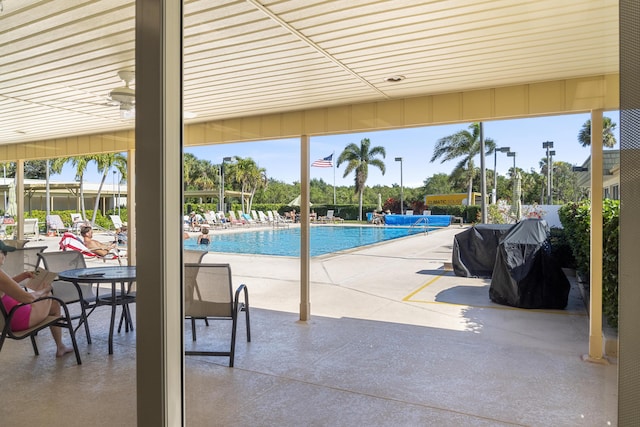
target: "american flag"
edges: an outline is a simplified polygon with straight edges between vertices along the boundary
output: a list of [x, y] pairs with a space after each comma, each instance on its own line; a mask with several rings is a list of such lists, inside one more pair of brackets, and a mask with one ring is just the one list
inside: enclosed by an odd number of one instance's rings
[[311, 167], [315, 167], [328, 168], [333, 166], [332, 161], [333, 152], [332, 154], [324, 158], [314, 161], [311, 165]]

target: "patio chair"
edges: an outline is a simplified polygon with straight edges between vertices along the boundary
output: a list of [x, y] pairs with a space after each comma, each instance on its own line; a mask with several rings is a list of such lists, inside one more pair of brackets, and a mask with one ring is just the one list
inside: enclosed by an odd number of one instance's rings
[[36, 218], [25, 218], [24, 221], [24, 236], [33, 235], [36, 240], [39, 238], [39, 228], [38, 219]]
[[[72, 320], [79, 319], [78, 325], [74, 328], [75, 332], [83, 323], [88, 344], [92, 343], [89, 327], [87, 319], [96, 307], [95, 303], [96, 296], [93, 290], [93, 284], [76, 284], [71, 282], [59, 280], [55, 280], [52, 284], [52, 292], [54, 296], [60, 299], [67, 305], [78, 303], [80, 307], [80, 314], [71, 317]], [[58, 273], [66, 270], [82, 268], [86, 268], [86, 264], [82, 253], [74, 251], [64, 251], [60, 252], [40, 252], [38, 255], [44, 269], [54, 273]]]
[[117, 260], [121, 266], [121, 257], [118, 252], [110, 252], [103, 256], [98, 254], [91, 250], [86, 247], [82, 241], [76, 236], [72, 233], [68, 232], [65, 232], [62, 237], [59, 243], [60, 249], [64, 251], [67, 250], [72, 250], [77, 251], [81, 253], [86, 257], [90, 258], [101, 259], [106, 262], [106, 260]]
[[[76, 359], [78, 365], [82, 364], [68, 308], [63, 301], [55, 297], [50, 296], [39, 298], [32, 303], [27, 303], [19, 304], [14, 307], [8, 312], [5, 309], [4, 304], [0, 303], [0, 328], [2, 331], [0, 337], [0, 350], [2, 349], [5, 339], [8, 338], [19, 340], [30, 338], [35, 355], [39, 355], [37, 344], [35, 338], [39, 331], [52, 326], [56, 326], [67, 329], [70, 335]], [[50, 315], [37, 325], [22, 331], [12, 331], [10, 326], [13, 316], [19, 307], [32, 304], [38, 301], [47, 299], [56, 300], [60, 305], [62, 314], [54, 316]]]
[[122, 229], [123, 225], [124, 224], [119, 215], [110, 215], [110, 218], [113, 224], [115, 230], [116, 229]]
[[26, 271], [32, 271], [36, 270], [39, 263], [39, 259], [38, 254], [47, 249], [47, 246], [36, 246], [32, 247], [22, 247], [7, 253], [3, 269], [10, 277], [14, 277]]
[[66, 226], [59, 215], [52, 215], [46, 215], [47, 231], [50, 232], [54, 232], [56, 236], [60, 234], [70, 230], [70, 228]]
[[79, 233], [81, 227], [85, 222], [82, 216], [82, 214], [78, 213], [73, 213], [69, 216], [71, 216], [71, 230], [75, 233]]
[[232, 226], [234, 225], [239, 226], [243, 226], [245, 225], [245, 221], [237, 218], [234, 212], [230, 210], [229, 213], [229, 220]]
[[[185, 318], [192, 320], [192, 340], [196, 342], [196, 331], [193, 319], [223, 320], [231, 321], [231, 334], [229, 350], [222, 351], [200, 350], [185, 350], [185, 355], [229, 356], [229, 367], [233, 367], [234, 363], [236, 336], [236, 332], [239, 314], [245, 311], [247, 342], [251, 341], [248, 291], [244, 284], [240, 285], [234, 292], [232, 282], [231, 270], [229, 264], [196, 264], [190, 263], [185, 265], [185, 287], [184, 291], [185, 305]], [[243, 293], [243, 301], [239, 300]]]

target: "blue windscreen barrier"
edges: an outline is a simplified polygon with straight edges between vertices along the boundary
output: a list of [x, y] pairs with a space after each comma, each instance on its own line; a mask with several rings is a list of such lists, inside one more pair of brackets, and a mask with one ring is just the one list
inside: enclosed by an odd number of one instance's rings
[[[451, 215], [400, 215], [392, 214], [390, 215], [386, 215], [384, 219], [386, 225], [405, 226], [410, 226], [421, 220], [419, 225], [426, 225], [430, 227], [448, 227], [451, 223]], [[424, 219], [425, 219], [429, 222], [425, 224]]]

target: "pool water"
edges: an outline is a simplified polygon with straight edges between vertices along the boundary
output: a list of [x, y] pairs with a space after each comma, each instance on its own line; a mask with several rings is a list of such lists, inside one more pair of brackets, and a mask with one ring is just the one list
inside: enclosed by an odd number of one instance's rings
[[[280, 229], [270, 229], [221, 234], [217, 234], [213, 231], [209, 233], [211, 240], [210, 245], [197, 245], [195, 237], [184, 241], [184, 249], [204, 249], [214, 252], [220, 252], [285, 256], [300, 256], [300, 228]], [[390, 227], [327, 226], [316, 226], [310, 228], [310, 256], [316, 256], [372, 244], [424, 232], [425, 228]]]

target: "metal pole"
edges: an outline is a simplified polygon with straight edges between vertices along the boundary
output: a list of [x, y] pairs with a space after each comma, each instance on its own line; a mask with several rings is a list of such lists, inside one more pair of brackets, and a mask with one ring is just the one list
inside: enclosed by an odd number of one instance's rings
[[122, 178], [120, 174], [119, 173], [118, 180], [118, 197], [117, 201], [118, 209], [118, 216], [120, 216], [121, 212], [121, 182]]
[[553, 151], [548, 152], [550, 153], [549, 174], [549, 197], [550, 201], [549, 204], [552, 205], [553, 203], [553, 194], [552, 196], [553, 188], [553, 156], [555, 155], [555, 151], [551, 150]]
[[492, 193], [491, 204], [495, 204], [497, 200], [497, 154], [498, 148], [494, 149], [494, 184]]
[[117, 204], [116, 197], [116, 192], [115, 187], [116, 189], [115, 182], [116, 176], [116, 172], [114, 169], [113, 174], [112, 186], [113, 200], [113, 211], [115, 215], [115, 213]]
[[404, 213], [404, 208], [403, 210], [404, 205], [403, 200], [403, 158], [401, 157], [397, 157], [396, 156], [395, 161], [400, 162], [400, 173], [401, 171], [400, 182], [401, 186], [400, 205], [401, 210], [400, 214], [403, 215]]

